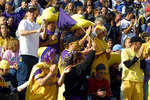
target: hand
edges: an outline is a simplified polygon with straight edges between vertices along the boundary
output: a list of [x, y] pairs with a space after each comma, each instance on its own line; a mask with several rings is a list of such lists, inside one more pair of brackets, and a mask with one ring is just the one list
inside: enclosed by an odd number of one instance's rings
[[135, 21], [135, 19], [131, 19], [131, 25], [134, 25]]
[[71, 68], [72, 67], [68, 66], [64, 69], [63, 73], [66, 74], [70, 72]]
[[43, 30], [41, 26], [39, 30], [38, 28], [35, 33], [41, 33]]
[[53, 73], [55, 70], [57, 66], [54, 64], [50, 66], [52, 67], [48, 68], [51, 70], [49, 71]]
[[53, 40], [57, 40], [57, 35], [52, 35], [51, 39]]
[[15, 62], [13, 65], [13, 69], [18, 70], [18, 66]]
[[106, 91], [97, 91], [97, 96], [102, 97], [104, 98], [106, 95]]

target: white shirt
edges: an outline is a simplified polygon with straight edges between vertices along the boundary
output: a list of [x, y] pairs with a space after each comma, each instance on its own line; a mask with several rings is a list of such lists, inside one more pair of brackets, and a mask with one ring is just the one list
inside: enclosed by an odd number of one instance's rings
[[130, 21], [129, 21], [125, 19], [121, 20], [121, 23], [120, 28], [122, 31], [121, 44], [123, 45], [124, 44], [124, 40], [127, 38], [131, 38], [136, 35], [135, 34], [135, 33], [133, 29], [130, 30], [128, 34], [124, 34], [123, 30], [128, 28], [130, 25]]
[[39, 41], [40, 33], [35, 33], [24, 36], [22, 36], [20, 35], [20, 31], [25, 30], [29, 31], [32, 30], [36, 30], [40, 28], [40, 25], [36, 24], [35, 22], [31, 22], [27, 20], [22, 20], [19, 25], [18, 27], [19, 37], [19, 44], [20, 48], [19, 53], [21, 55], [29, 55], [33, 56], [38, 57], [37, 54], [37, 53], [39, 46]]

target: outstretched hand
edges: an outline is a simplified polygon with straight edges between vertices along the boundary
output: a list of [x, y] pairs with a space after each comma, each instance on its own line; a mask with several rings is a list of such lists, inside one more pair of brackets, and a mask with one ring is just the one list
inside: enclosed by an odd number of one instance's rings
[[65, 68], [63, 72], [65, 74], [69, 73], [71, 69], [71, 67], [69, 66]]

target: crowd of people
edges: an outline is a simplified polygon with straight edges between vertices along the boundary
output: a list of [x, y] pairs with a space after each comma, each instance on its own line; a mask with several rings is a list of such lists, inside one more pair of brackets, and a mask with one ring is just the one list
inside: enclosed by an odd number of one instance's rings
[[3, 100], [150, 100], [150, 0], [0, 0], [0, 99]]

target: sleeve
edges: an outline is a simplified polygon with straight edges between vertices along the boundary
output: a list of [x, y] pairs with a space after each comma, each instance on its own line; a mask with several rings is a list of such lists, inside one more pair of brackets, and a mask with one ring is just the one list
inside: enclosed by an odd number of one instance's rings
[[35, 80], [37, 80], [43, 77], [42, 72], [42, 70], [41, 69], [37, 69], [34, 74], [33, 76]]
[[121, 59], [124, 65], [128, 68], [129, 68], [139, 60], [137, 59], [139, 58], [135, 57], [131, 60], [130, 61], [129, 56], [127, 52], [128, 52], [126, 49], [122, 51], [124, 52], [121, 53]]
[[27, 30], [27, 25], [25, 21], [23, 20], [22, 20], [19, 25], [18, 27], [18, 31], [19, 33], [23, 30]]
[[129, 68], [139, 60], [137, 59], [139, 58], [135, 57], [131, 60], [129, 60], [122, 62], [126, 65], [125, 66]]
[[84, 73], [86, 74], [86, 75], [90, 73], [90, 68], [92, 63], [95, 56], [95, 51], [92, 50], [88, 55], [84, 62], [82, 63], [78, 66], [77, 67], [77, 73], [80, 75]]

